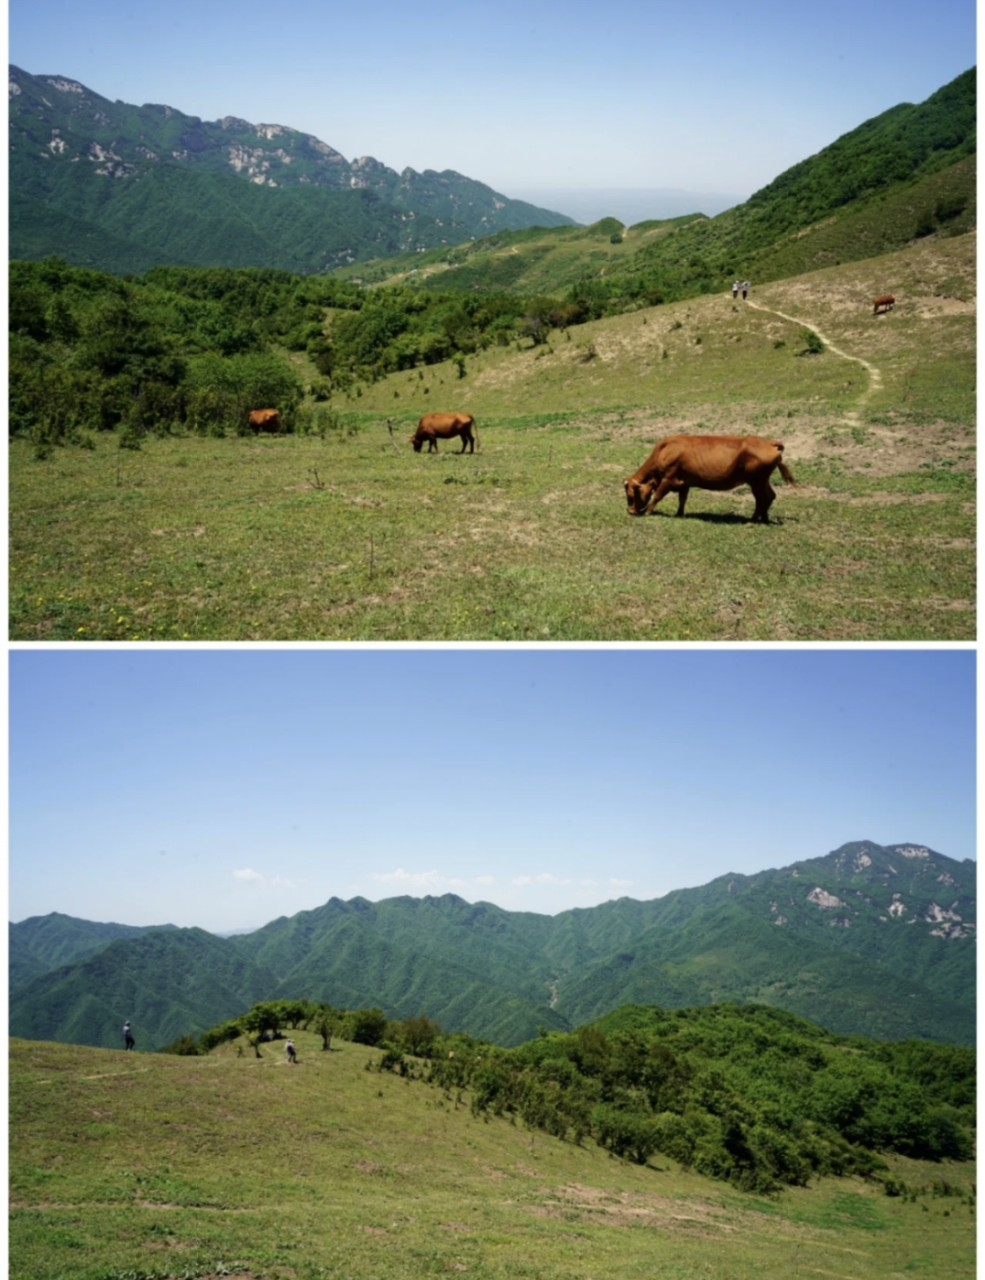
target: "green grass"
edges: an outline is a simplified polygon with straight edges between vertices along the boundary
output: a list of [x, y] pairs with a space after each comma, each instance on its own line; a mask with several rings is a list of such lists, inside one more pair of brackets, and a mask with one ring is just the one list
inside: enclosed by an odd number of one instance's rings
[[[365, 1068], [379, 1060], [379, 1051], [337, 1041], [325, 1054], [316, 1036], [300, 1032], [298, 1067], [287, 1067], [281, 1046], [267, 1046], [260, 1061], [230, 1045], [208, 1058], [178, 1058], [12, 1040], [10, 1063], [10, 1275], [18, 1280], [118, 1280], [229, 1275], [297, 1280], [400, 1280], [435, 1274], [466, 1273], [488, 1280], [590, 1276], [597, 1280], [648, 1275], [766, 1280], [821, 1274], [877, 1280], [910, 1273], [952, 1279], [974, 1275], [973, 1166], [934, 1166], [892, 1158], [893, 1172], [919, 1193], [914, 1201], [886, 1197], [878, 1184], [835, 1178], [765, 1199], [684, 1172], [662, 1155], [645, 1167], [622, 1163], [595, 1146], [576, 1147], [500, 1119], [473, 1119], [468, 1098]], [[931, 1183], [944, 1177], [957, 1193], [943, 1199], [931, 1194]]]
[[[99, 437], [93, 450], [67, 446], [39, 463], [24, 440], [11, 444], [10, 619], [14, 640], [236, 640], [960, 640], [974, 637], [974, 430], [975, 312], [960, 295], [974, 278], [974, 238], [967, 235], [752, 290], [757, 309], [710, 297], [584, 325], [536, 349], [490, 349], [469, 359], [464, 379], [450, 364], [396, 373], [336, 404], [357, 434], [263, 439], [149, 439], [139, 452], [120, 451], [115, 436]], [[642, 521], [627, 517], [621, 481], [641, 463], [658, 437], [679, 432], [751, 432], [781, 439], [800, 489], [780, 486], [771, 528], [750, 525], [750, 493], [692, 493], [685, 521], [672, 520], [673, 499]], [[414, 455], [405, 440], [419, 413], [449, 407], [476, 414], [481, 452]], [[872, 318], [869, 299], [889, 285], [900, 299], [892, 315]], [[821, 333], [827, 349], [817, 357], [797, 354], [805, 327]], [[385, 419], [392, 417], [399, 450], [392, 448]]]
[[626, 639], [846, 639], [965, 638], [973, 634], [974, 484], [967, 472], [931, 471], [875, 478], [845, 470], [826, 458], [793, 466], [802, 489], [780, 488], [770, 528], [751, 525], [751, 495], [694, 493], [686, 520], [671, 519], [672, 501], [643, 521], [628, 518], [620, 481], [646, 454], [652, 429], [625, 429], [625, 439], [601, 440], [606, 423], [523, 429], [490, 419], [479, 456], [395, 454], [376, 430], [343, 444], [314, 439], [152, 442], [137, 454], [65, 449], [49, 464], [34, 463], [26, 445], [14, 446], [11, 469], [18, 492], [11, 543], [11, 636], [23, 639]]

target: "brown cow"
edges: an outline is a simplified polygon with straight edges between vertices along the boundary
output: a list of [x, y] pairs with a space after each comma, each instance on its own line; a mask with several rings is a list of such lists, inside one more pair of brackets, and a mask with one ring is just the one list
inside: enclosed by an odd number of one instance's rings
[[[429, 413], [420, 418], [415, 433], [409, 438], [416, 452], [420, 452], [425, 441], [428, 443], [428, 452], [437, 452], [437, 438], [451, 439], [459, 435], [462, 439], [462, 447], [460, 452], [464, 453], [468, 443], [470, 452], [474, 452], [474, 445], [477, 440], [477, 429], [472, 415], [461, 413]], [[476, 435], [473, 440], [473, 429]]]
[[248, 426], [256, 433], [263, 431], [279, 433], [282, 429], [282, 423], [279, 416], [279, 412], [275, 409], [261, 409], [248, 412]]
[[797, 484], [782, 459], [783, 443], [754, 436], [690, 436], [678, 435], [659, 440], [645, 463], [624, 482], [629, 514], [644, 516], [671, 490], [677, 491], [679, 503], [676, 516], [683, 517], [688, 493], [691, 487], [713, 490], [729, 490], [748, 483], [757, 501], [752, 521], [769, 523], [768, 510], [776, 495], [770, 483], [770, 474], [778, 467], [786, 483]]
[[895, 297], [889, 293], [878, 297], [873, 300], [874, 309], [873, 314], [878, 314], [892, 310], [895, 304]]

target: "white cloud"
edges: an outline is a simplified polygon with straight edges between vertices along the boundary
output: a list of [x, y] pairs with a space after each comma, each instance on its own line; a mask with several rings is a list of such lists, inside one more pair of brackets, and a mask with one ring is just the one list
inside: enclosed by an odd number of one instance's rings
[[[575, 883], [572, 879], [565, 877], [558, 877], [550, 873], [541, 873], [533, 877], [528, 875], [514, 877], [511, 882], [514, 886], [525, 887], [533, 884], [568, 887]], [[583, 884], [592, 882], [582, 882]]]
[[380, 883], [400, 886], [410, 892], [439, 893], [451, 890], [462, 892], [467, 890], [470, 885], [490, 886], [496, 883], [495, 878], [491, 876], [467, 877], [442, 875], [435, 870], [416, 873], [409, 872], [403, 868], [399, 868], [392, 872], [374, 872], [373, 879]]
[[580, 886], [586, 888], [598, 888], [600, 882], [590, 878], [586, 878], [579, 881]]
[[396, 871], [385, 873], [374, 873], [373, 879], [382, 883], [396, 884], [406, 888], [429, 891], [440, 888], [444, 880], [435, 870], [419, 873], [411, 873], [399, 867]]
[[252, 883], [264, 883], [264, 877], [259, 873], [250, 868], [243, 868], [245, 869], [234, 870], [232, 874], [236, 879]]
[[609, 882], [612, 886], [619, 888], [627, 888], [633, 886], [633, 881], [629, 880], [610, 877]]

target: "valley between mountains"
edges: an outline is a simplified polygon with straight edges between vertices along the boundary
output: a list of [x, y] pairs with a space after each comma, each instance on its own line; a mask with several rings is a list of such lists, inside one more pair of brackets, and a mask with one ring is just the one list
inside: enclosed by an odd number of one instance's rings
[[820, 857], [750, 876], [730, 875], [647, 902], [625, 898], [551, 917], [508, 910], [456, 897], [331, 900], [318, 908], [275, 920], [249, 934], [220, 938], [197, 928], [143, 928], [87, 922], [54, 913], [10, 925], [10, 1033], [28, 1039], [117, 1047], [123, 1018], [131, 1019], [144, 1049], [160, 1048], [183, 1035], [202, 1032], [261, 1000], [302, 998], [348, 1008], [379, 1006], [391, 1019], [426, 1014], [448, 1032], [464, 1032], [508, 1047], [547, 1031], [569, 1031], [629, 1002], [675, 1008], [725, 1002], [761, 1002], [808, 1018], [836, 1032], [893, 1041], [915, 1036], [969, 1046], [975, 1044], [975, 866], [912, 843], [885, 846], [860, 840]]

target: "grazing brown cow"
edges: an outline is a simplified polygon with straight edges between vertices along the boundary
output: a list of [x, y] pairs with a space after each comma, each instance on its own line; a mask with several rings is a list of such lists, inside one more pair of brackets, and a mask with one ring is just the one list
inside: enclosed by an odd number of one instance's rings
[[782, 459], [783, 443], [754, 436], [690, 436], [678, 435], [659, 440], [645, 463], [624, 482], [629, 514], [644, 516], [671, 490], [677, 491], [679, 503], [676, 516], [683, 517], [688, 493], [691, 487], [713, 490], [729, 490], [748, 483], [757, 501], [752, 521], [769, 523], [768, 510], [775, 497], [769, 476], [777, 467], [787, 483], [797, 484]]
[[895, 297], [889, 293], [878, 297], [873, 300], [874, 309], [873, 314], [878, 314], [892, 310], [895, 304]]
[[279, 412], [275, 409], [261, 409], [248, 412], [248, 426], [256, 433], [263, 431], [279, 433], [282, 429], [282, 423], [279, 416]]
[[[464, 453], [468, 443], [470, 452], [474, 452], [474, 445], [477, 440], [477, 431], [472, 415], [461, 413], [429, 413], [421, 417], [415, 433], [409, 438], [416, 452], [420, 452], [426, 440], [429, 452], [437, 452], [437, 442], [439, 438], [450, 439], [461, 435], [462, 445], [460, 452]], [[473, 440], [473, 429], [476, 435]]]

